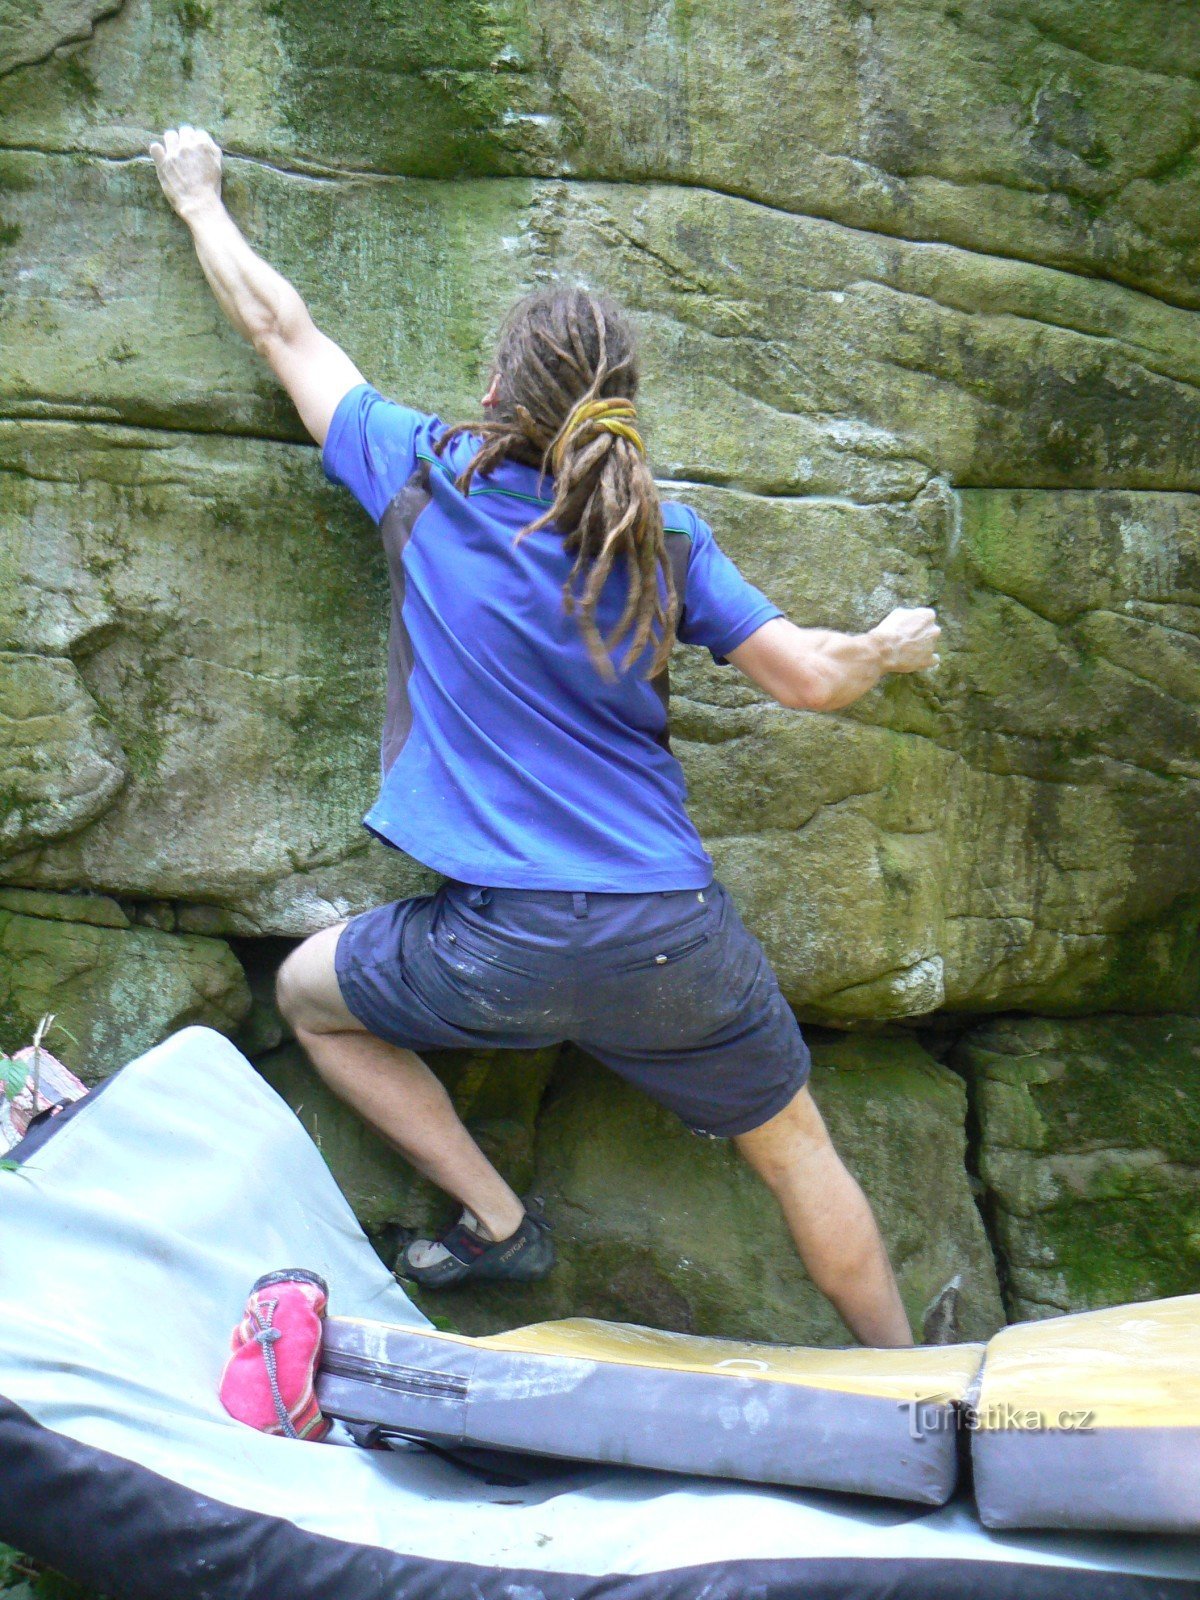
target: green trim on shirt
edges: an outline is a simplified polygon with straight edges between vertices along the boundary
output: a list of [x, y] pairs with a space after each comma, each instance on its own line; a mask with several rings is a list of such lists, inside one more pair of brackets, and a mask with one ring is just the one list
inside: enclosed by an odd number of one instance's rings
[[[548, 499], [493, 485], [481, 485], [470, 489], [468, 493], [469, 497], [492, 494], [520, 500], [532, 504], [548, 507], [553, 504], [553, 499]], [[439, 467], [446, 476], [453, 479], [454, 474], [441, 458], [417, 451], [418, 458]], [[684, 526], [675, 526], [664, 522], [664, 533], [680, 533], [691, 539], [693, 535], [692, 528]]]

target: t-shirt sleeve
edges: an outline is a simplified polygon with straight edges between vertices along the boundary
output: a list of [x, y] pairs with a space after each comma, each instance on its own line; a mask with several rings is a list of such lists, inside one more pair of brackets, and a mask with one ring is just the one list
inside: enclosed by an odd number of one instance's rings
[[784, 613], [757, 588], [749, 582], [719, 546], [709, 525], [688, 507], [694, 527], [678, 636], [682, 642], [707, 647], [718, 664], [725, 664], [728, 654], [742, 643], [764, 623]]
[[416, 469], [419, 451], [432, 454], [432, 441], [442, 429], [440, 419], [383, 397], [375, 388], [365, 383], [350, 389], [336, 408], [322, 450], [322, 465], [328, 479], [349, 489], [377, 523], [388, 505]]

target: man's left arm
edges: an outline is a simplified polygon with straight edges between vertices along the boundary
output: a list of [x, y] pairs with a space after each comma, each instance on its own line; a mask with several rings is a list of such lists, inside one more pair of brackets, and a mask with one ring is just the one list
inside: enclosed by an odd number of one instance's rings
[[200, 264], [216, 298], [231, 322], [267, 361], [295, 403], [303, 423], [316, 442], [323, 445], [336, 407], [349, 390], [364, 382], [361, 372], [339, 346], [317, 328], [304, 302], [293, 286], [253, 251], [226, 210], [221, 195], [221, 150], [206, 132], [184, 125], [149, 146], [162, 187], [170, 204], [189, 227]]

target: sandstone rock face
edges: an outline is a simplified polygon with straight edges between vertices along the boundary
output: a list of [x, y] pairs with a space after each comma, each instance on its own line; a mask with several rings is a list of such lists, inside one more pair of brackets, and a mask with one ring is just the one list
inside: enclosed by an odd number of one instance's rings
[[583, 12], [546, 0], [523, 6], [488, 0], [466, 11], [396, 13], [375, 0], [355, 0], [331, 13], [296, 0], [174, 7], [148, 0], [7, 0], [0, 17], [4, 63], [36, 63], [6, 74], [0, 108], [10, 143], [128, 157], [186, 106], [193, 121], [215, 128], [234, 151], [312, 172], [352, 169], [440, 177], [471, 173], [600, 176], [639, 184], [648, 178], [751, 197], [767, 208], [826, 217], [887, 236], [951, 242], [971, 251], [1040, 261], [1133, 284], [1180, 304], [1197, 305], [1197, 171], [1193, 154], [1200, 30], [1194, 11], [1171, 0], [1008, 0], [989, 8], [949, 7], [926, 0], [868, 6], [825, 0], [660, 6], [648, 0], [601, 0]]
[[[1060, 1018], [1141, 1011], [1155, 1039], [1200, 1008], [1200, 380], [1200, 8], [1173, 0], [1000, 0], [995, 4], [599, 0], [570, 10], [551, 0], [405, 10], [372, 0], [322, 7], [303, 0], [0, 0], [0, 996], [18, 1034], [40, 1008], [72, 1011], [97, 1063], [114, 1066], [182, 1019], [236, 1027], [249, 1002], [225, 936], [261, 941], [246, 962], [263, 991], [286, 939], [433, 883], [427, 869], [368, 839], [358, 824], [377, 783], [387, 578], [372, 528], [343, 491], [330, 487], [286, 397], [220, 314], [143, 152], [164, 125], [202, 122], [224, 143], [230, 210], [375, 383], [446, 420], [473, 415], [499, 319], [518, 291], [560, 274], [612, 292], [630, 308], [642, 335], [646, 432], [663, 492], [694, 503], [744, 570], [801, 624], [863, 629], [897, 603], [935, 603], [945, 628], [939, 672], [886, 683], [846, 714], [787, 713], [698, 650], [676, 653], [672, 720], [697, 824], [802, 1018], [840, 1027], [1018, 1011]], [[545, 1072], [488, 1065], [480, 1130], [513, 1171], [545, 1184], [567, 1214], [563, 1273], [543, 1304], [775, 1337], [841, 1336], [796, 1269], [765, 1200], [727, 1152], [699, 1145], [609, 1080], [565, 1060], [543, 1106]], [[961, 1270], [969, 1335], [999, 1314], [965, 1176], [958, 1080], [894, 1040], [828, 1066], [829, 1115], [884, 1210], [911, 1309]], [[992, 1220], [1003, 1233], [1012, 1308], [1075, 1304], [1175, 1281], [1165, 1264], [1084, 1292], [1068, 1269], [1020, 1256], [1053, 1227], [1004, 1165], [998, 1106], [1051, 1091], [995, 1077], [979, 1032], [960, 1058], [984, 1133]], [[426, 1222], [437, 1205], [317, 1087], [262, 1002], [242, 1035], [319, 1134], [365, 1220]], [[1032, 1021], [1039, 1061], [1092, 1023]], [[1071, 1048], [1069, 1077], [1100, 1107], [1110, 1079]], [[686, 1193], [695, 1210], [654, 1240], [649, 1220]], [[1059, 1134], [1047, 1128], [1029, 1162], [1052, 1162]]]
[[[419, 886], [422, 878], [394, 852], [370, 844], [358, 821], [378, 764], [382, 598], [370, 542], [315, 473], [313, 452], [286, 445], [178, 433], [156, 441], [143, 430], [1, 423], [0, 459], [12, 466], [2, 512], [7, 559], [15, 576], [0, 605], [14, 631], [24, 619], [47, 654], [17, 658], [14, 693], [25, 682], [29, 660], [77, 684], [76, 695], [39, 719], [52, 734], [53, 769], [30, 776], [63, 787], [42, 802], [60, 836], [49, 853], [37, 837], [4, 868], [11, 881], [60, 888], [76, 886], [188, 903], [187, 925], [208, 933], [230, 924], [243, 931], [304, 932]], [[77, 794], [98, 761], [70, 760], [83, 734], [79, 695], [103, 721], [109, 769], [123, 775], [99, 806], [94, 791]], [[87, 802], [95, 825], [67, 833], [61, 814]], [[40, 814], [30, 805], [14, 812], [29, 834]], [[338, 872], [357, 892], [353, 905], [339, 883]], [[19, 465], [35, 450], [35, 477]]]
[[29, 846], [73, 832], [104, 811], [124, 783], [124, 756], [105, 726], [73, 662], [30, 653], [0, 652], [0, 756], [6, 780], [6, 807], [0, 822], [0, 843], [17, 853]]
[[30, 895], [0, 893], [0, 1047], [10, 1051], [27, 1043], [42, 1016], [52, 1012], [57, 1026], [47, 1037], [48, 1046], [87, 1083], [95, 1083], [180, 1028], [197, 1022], [231, 1033], [250, 1004], [240, 964], [222, 941], [131, 926], [116, 903], [96, 897]]
[[[836, 719], [783, 712], [691, 652], [680, 652], [675, 719], [699, 823], [805, 1015], [834, 1021], [1013, 1006], [1190, 1005], [1200, 871], [1185, 839], [1195, 802], [1198, 679], [1196, 498], [1200, 345], [1195, 314], [1112, 283], [943, 245], [881, 239], [840, 224], [676, 187], [497, 179], [471, 183], [298, 179], [235, 164], [230, 202], [382, 384], [450, 417], [469, 408], [486, 337], [514, 290], [549, 267], [612, 287], [636, 310], [643, 329], [655, 451], [667, 491], [695, 502], [746, 571], [800, 622], [862, 628], [902, 601], [936, 601], [948, 630], [940, 674], [888, 684]], [[364, 838], [356, 826], [376, 780], [384, 608], [383, 566], [364, 517], [321, 479], [314, 452], [281, 442], [298, 428], [269, 379], [222, 321], [146, 169], [13, 155], [16, 292], [5, 300], [7, 425], [0, 462], [11, 474], [7, 607], [13, 646], [41, 651], [80, 694], [49, 719], [65, 750], [87, 737], [89, 704], [120, 742], [58, 767], [85, 790], [27, 810], [10, 881], [178, 899], [199, 931], [302, 933], [429, 879]], [[399, 314], [385, 261], [403, 253], [415, 316]], [[1120, 989], [1131, 948], [1162, 971], [1153, 984]], [[84, 395], [89, 425], [59, 420]], [[100, 311], [63, 316], [60, 309], [99, 298]], [[170, 283], [179, 316], [158, 309]]]
[[[742, 498], [726, 521], [747, 571], [768, 584], [799, 620], [861, 627], [869, 618], [868, 560], [895, 574], [878, 610], [913, 593], [939, 597], [946, 636], [942, 670], [927, 679], [900, 680], [867, 698], [853, 718], [803, 717], [766, 707], [728, 674], [683, 667], [677, 723], [688, 742], [695, 812], [722, 874], [764, 938], [791, 999], [812, 1014], [832, 1019], [1018, 1007], [1059, 1012], [1109, 1005], [1145, 1011], [1197, 1003], [1197, 860], [1193, 849], [1200, 655], [1194, 599], [1200, 544], [1190, 495], [1040, 490], [959, 491], [950, 511], [923, 491], [901, 517], [891, 510], [768, 506]], [[716, 520], [715, 494], [697, 497]]]
[[969, 1035], [959, 1061], [976, 1086], [980, 1133], [980, 1165], [1003, 1264], [1009, 1313], [1017, 1318], [1041, 1317], [1194, 1291], [1200, 1269], [1200, 1119], [1195, 1090], [1200, 1062], [1200, 1025], [1194, 1017], [1165, 1016], [1149, 1020], [1100, 1016], [1066, 1022], [1032, 1019], [997, 1021]]
[[19, 67], [41, 64], [52, 58], [56, 51], [89, 39], [98, 20], [120, 10], [121, 0], [51, 0], [46, 4], [30, 7], [13, 0], [5, 0], [0, 6], [0, 77]]

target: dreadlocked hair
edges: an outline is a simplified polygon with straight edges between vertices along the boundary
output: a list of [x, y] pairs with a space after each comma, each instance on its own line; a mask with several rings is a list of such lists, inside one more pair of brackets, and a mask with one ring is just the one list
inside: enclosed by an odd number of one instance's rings
[[[466, 493], [476, 473], [486, 473], [507, 456], [554, 474], [554, 503], [518, 533], [519, 538], [554, 522], [575, 561], [562, 590], [565, 611], [576, 615], [591, 659], [605, 679], [615, 679], [611, 655], [625, 642], [621, 671], [638, 659], [653, 636], [657, 641], [647, 678], [663, 670], [674, 642], [679, 603], [665, 541], [659, 498], [633, 418], [639, 374], [634, 332], [627, 318], [611, 299], [561, 284], [537, 291], [520, 300], [505, 320], [493, 362], [499, 396], [488, 420], [452, 426], [434, 445], [439, 456], [456, 435], [467, 432], [482, 436], [483, 444], [457, 478], [457, 487]], [[601, 592], [614, 567], [626, 574], [627, 592], [623, 610], [607, 637], [602, 636], [595, 617]]]

